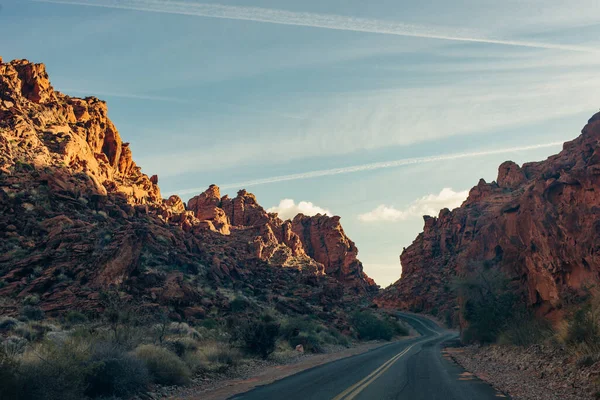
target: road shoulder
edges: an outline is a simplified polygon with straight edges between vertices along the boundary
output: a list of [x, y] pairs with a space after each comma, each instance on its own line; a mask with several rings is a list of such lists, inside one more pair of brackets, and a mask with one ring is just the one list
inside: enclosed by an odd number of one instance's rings
[[[361, 344], [341, 351], [326, 354], [306, 355], [298, 359], [298, 361], [291, 364], [268, 366], [255, 373], [243, 378], [224, 380], [218, 383], [216, 387], [206, 388], [187, 388], [184, 393], [170, 397], [171, 399], [184, 400], [215, 400], [228, 398], [251, 390], [259, 386], [267, 385], [290, 376], [321, 365], [367, 352], [394, 342], [373, 342]], [[401, 338], [395, 341], [403, 341], [411, 338], [415, 336], [409, 336]]]

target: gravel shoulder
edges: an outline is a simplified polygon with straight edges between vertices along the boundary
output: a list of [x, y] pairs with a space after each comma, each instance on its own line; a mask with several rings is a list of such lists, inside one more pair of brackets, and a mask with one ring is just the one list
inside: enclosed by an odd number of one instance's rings
[[[289, 360], [284, 364], [278, 364], [271, 361], [251, 360], [241, 368], [235, 371], [234, 376], [221, 376], [198, 381], [192, 386], [180, 390], [164, 397], [175, 400], [221, 400], [253, 389], [258, 386], [266, 385], [289, 376], [320, 365], [366, 352], [391, 343], [391, 342], [376, 341], [361, 344], [348, 348], [339, 347], [330, 349], [328, 353], [322, 354], [303, 354]], [[411, 335], [397, 340], [405, 340], [415, 336]]]
[[575, 400], [598, 399], [598, 382], [600, 378], [600, 362], [587, 366], [578, 366], [572, 356], [563, 349], [541, 345], [534, 345], [527, 348], [501, 345], [493, 345], [484, 347], [474, 346], [456, 348], [448, 347], [443, 351], [464, 368], [503, 392], [509, 394], [513, 400]]

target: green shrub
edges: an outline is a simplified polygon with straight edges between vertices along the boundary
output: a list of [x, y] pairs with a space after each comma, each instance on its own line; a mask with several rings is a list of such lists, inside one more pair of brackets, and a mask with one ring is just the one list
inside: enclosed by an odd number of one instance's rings
[[18, 373], [19, 365], [16, 360], [5, 352], [3, 347], [0, 347], [0, 399], [17, 399], [20, 392], [20, 385], [18, 377]]
[[243, 312], [244, 311], [250, 307], [250, 303], [248, 299], [242, 296], [239, 296], [230, 302], [230, 307], [232, 312], [237, 313]]
[[22, 315], [29, 320], [42, 320], [44, 317], [44, 312], [38, 307], [33, 306], [29, 305], [27, 305], [23, 307], [22, 311]]
[[28, 341], [23, 338], [15, 336], [9, 336], [3, 340], [0, 346], [7, 356], [15, 357], [23, 353], [27, 347]]
[[16, 334], [26, 339], [31, 342], [35, 342], [43, 337], [44, 333], [39, 330], [34, 328], [31, 324], [20, 324], [12, 331]]
[[85, 394], [90, 397], [107, 397], [111, 396], [122, 397], [128, 397], [144, 389], [149, 384], [149, 374], [144, 362], [115, 344], [107, 343], [99, 343], [94, 346], [90, 361], [91, 365], [86, 382]]
[[539, 343], [551, 337], [554, 333], [551, 324], [544, 320], [539, 319], [529, 312], [522, 311], [510, 320], [508, 324], [508, 328], [501, 333], [498, 338], [498, 342], [501, 344], [510, 344], [520, 346], [526, 346]]
[[242, 358], [242, 356], [239, 350], [228, 345], [229, 344], [218, 342], [211, 342], [209, 343], [205, 343], [195, 352], [189, 352], [184, 355], [183, 359], [193, 372], [197, 372], [202, 370], [207, 371], [223, 371], [233, 367], [237, 366]]
[[298, 345], [302, 345], [306, 352], [320, 353], [324, 352], [321, 339], [315, 334], [302, 332], [289, 340], [290, 345], [294, 348]]
[[20, 324], [20, 323], [17, 319], [10, 317], [0, 317], [0, 332], [8, 332], [12, 330]]
[[30, 295], [26, 296], [23, 300], [23, 305], [35, 306], [40, 303], [40, 301], [39, 296], [35, 295]]
[[500, 333], [508, 329], [511, 321], [514, 317], [518, 297], [508, 287], [509, 279], [500, 271], [483, 266], [476, 269], [472, 275], [460, 280], [455, 281], [454, 285], [457, 293], [464, 301], [461, 311], [463, 318], [468, 322], [468, 326], [462, 333], [462, 339], [466, 342], [492, 343], [497, 341]]
[[152, 378], [155, 383], [167, 385], [184, 385], [190, 382], [191, 373], [186, 364], [172, 352], [164, 348], [148, 344], [139, 346], [135, 351], [135, 355], [144, 362], [149, 371]]
[[76, 325], [85, 323], [89, 320], [88, 319], [83, 313], [76, 311], [69, 311], [65, 316], [65, 322], [72, 325]]
[[378, 318], [374, 313], [367, 311], [363, 311], [354, 313], [351, 318], [352, 323], [357, 332], [358, 336], [361, 340], [391, 340], [394, 335], [400, 330], [398, 323]]
[[21, 398], [25, 399], [48, 400], [77, 400], [83, 398], [86, 385], [86, 381], [89, 371], [89, 363], [90, 351], [88, 343], [73, 341], [59, 344], [51, 343], [44, 343], [40, 345], [33, 351], [26, 353], [23, 357], [19, 373], [21, 384], [23, 389]]
[[275, 350], [275, 346], [280, 330], [280, 326], [270, 315], [263, 315], [259, 320], [247, 320], [230, 323], [234, 329], [232, 338], [241, 342], [244, 349], [249, 353], [259, 355], [265, 359]]
[[585, 343], [589, 345], [600, 344], [600, 328], [597, 321], [595, 320], [591, 305], [587, 304], [575, 312], [572, 318], [569, 322], [567, 332], [567, 343], [572, 344]]
[[182, 337], [184, 338], [179, 338], [170, 340], [165, 343], [166, 347], [180, 357], [183, 357], [186, 353], [191, 352], [195, 352], [198, 348], [198, 342], [192, 338], [186, 337]]
[[212, 319], [206, 319], [201, 322], [202, 327], [203, 327], [210, 330], [215, 329], [218, 327], [218, 324], [216, 320]]

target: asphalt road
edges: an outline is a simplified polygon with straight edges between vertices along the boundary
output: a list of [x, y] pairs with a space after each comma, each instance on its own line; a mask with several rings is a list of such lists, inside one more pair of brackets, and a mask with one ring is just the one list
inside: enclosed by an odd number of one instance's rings
[[237, 396], [232, 399], [255, 400], [304, 400], [309, 399], [322, 400], [374, 400], [378, 399], [417, 400], [480, 400], [506, 398], [502, 394], [495, 391], [491, 386], [467, 373], [459, 366], [442, 356], [441, 343], [456, 339], [456, 333], [444, 330], [428, 319], [410, 314], [400, 313], [400, 317], [413, 326], [421, 335], [420, 337], [392, 343], [362, 354], [339, 360], [316, 367]]

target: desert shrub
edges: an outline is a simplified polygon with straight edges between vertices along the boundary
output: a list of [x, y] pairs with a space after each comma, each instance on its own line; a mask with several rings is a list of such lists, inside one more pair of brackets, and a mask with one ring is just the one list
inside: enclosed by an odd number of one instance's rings
[[0, 346], [0, 399], [17, 399], [20, 391], [20, 385], [18, 377], [18, 373], [19, 365], [15, 358], [9, 355], [5, 352], [3, 347]]
[[0, 346], [7, 356], [15, 357], [23, 353], [27, 347], [28, 341], [22, 337], [14, 336], [9, 336], [3, 340]]
[[23, 305], [35, 306], [40, 303], [40, 301], [39, 296], [35, 295], [27, 295], [23, 300]]
[[394, 335], [402, 333], [400, 326], [397, 322], [387, 319], [379, 318], [374, 313], [367, 311], [355, 312], [351, 317], [351, 321], [357, 332], [358, 336], [361, 340], [391, 340]]
[[236, 296], [235, 299], [230, 302], [230, 307], [232, 312], [237, 313], [242, 312], [248, 309], [251, 305], [249, 301], [246, 297], [240, 296]]
[[222, 371], [238, 365], [242, 359], [242, 355], [238, 349], [232, 347], [226, 343], [218, 342], [208, 342], [210, 343], [205, 343], [195, 352], [189, 352], [184, 355], [183, 359], [193, 372], [206, 371]]
[[174, 322], [169, 325], [168, 333], [178, 335], [184, 335], [196, 339], [201, 339], [202, 337], [200, 333], [195, 329], [191, 327], [186, 323], [182, 322], [180, 323]]
[[588, 303], [575, 312], [568, 324], [566, 342], [572, 344], [585, 343], [591, 345], [600, 343], [600, 328], [595, 318], [591, 304]]
[[45, 332], [41, 332], [33, 327], [31, 324], [21, 324], [16, 327], [13, 331], [15, 334], [26, 339], [31, 342], [34, 342], [42, 338]]
[[236, 321], [228, 321], [232, 329], [232, 339], [241, 342], [242, 347], [249, 353], [259, 355], [265, 359], [274, 351], [276, 342], [279, 335], [280, 325], [270, 315], [266, 314], [257, 319], [252, 319]]
[[218, 324], [216, 320], [212, 319], [206, 319], [201, 322], [202, 327], [203, 327], [210, 330], [212, 329], [216, 329], [218, 326]]
[[318, 353], [323, 353], [324, 351], [322, 340], [319, 337], [319, 336], [313, 333], [308, 333], [302, 332], [296, 336], [292, 337], [289, 341], [290, 345], [294, 348], [298, 345], [302, 345], [305, 351], [309, 352]]
[[89, 320], [88, 319], [83, 313], [76, 311], [69, 311], [65, 316], [65, 322], [72, 325], [76, 325], [85, 323]]
[[107, 342], [95, 344], [90, 358], [91, 366], [86, 381], [85, 395], [92, 397], [106, 397], [110, 396], [127, 397], [140, 391], [146, 387], [149, 382], [149, 374], [144, 362], [117, 345]]
[[49, 342], [38, 345], [35, 349], [24, 354], [19, 372], [23, 392], [21, 398], [25, 399], [48, 400], [75, 400], [83, 398], [86, 385], [86, 381], [89, 371], [89, 362], [90, 353], [88, 344], [84, 342], [70, 341], [65, 343], [57, 344]]
[[51, 331], [46, 334], [45, 337], [46, 340], [56, 343], [63, 343], [69, 340], [69, 339], [73, 338], [73, 331]]
[[20, 324], [20, 323], [17, 319], [10, 317], [0, 317], [0, 332], [8, 332], [12, 330]]
[[195, 352], [198, 348], [198, 342], [192, 338], [186, 337], [182, 337], [184, 338], [179, 338], [168, 340], [165, 344], [166, 347], [180, 357], [184, 356], [187, 352]]
[[454, 286], [457, 293], [463, 300], [463, 305], [461, 311], [464, 318], [468, 323], [468, 327], [462, 332], [463, 341], [468, 342], [493, 343], [497, 341], [499, 334], [509, 328], [509, 323], [513, 317], [517, 297], [508, 287], [509, 279], [500, 271], [484, 267], [476, 269], [474, 274], [463, 279], [455, 281]]
[[25, 305], [22, 310], [22, 314], [26, 319], [31, 320], [42, 320], [44, 317], [44, 312], [38, 307], [33, 306], [29, 305]]
[[144, 362], [154, 382], [159, 384], [170, 385], [184, 385], [188, 383], [191, 376], [191, 372], [185, 363], [172, 352], [164, 348], [148, 344], [139, 346], [135, 351], [135, 355]]
[[498, 335], [498, 342], [501, 344], [510, 344], [520, 346], [527, 346], [533, 344], [539, 343], [551, 337], [554, 333], [551, 324], [544, 320], [535, 317], [532, 313], [522, 310], [515, 315], [508, 323], [508, 327]]

